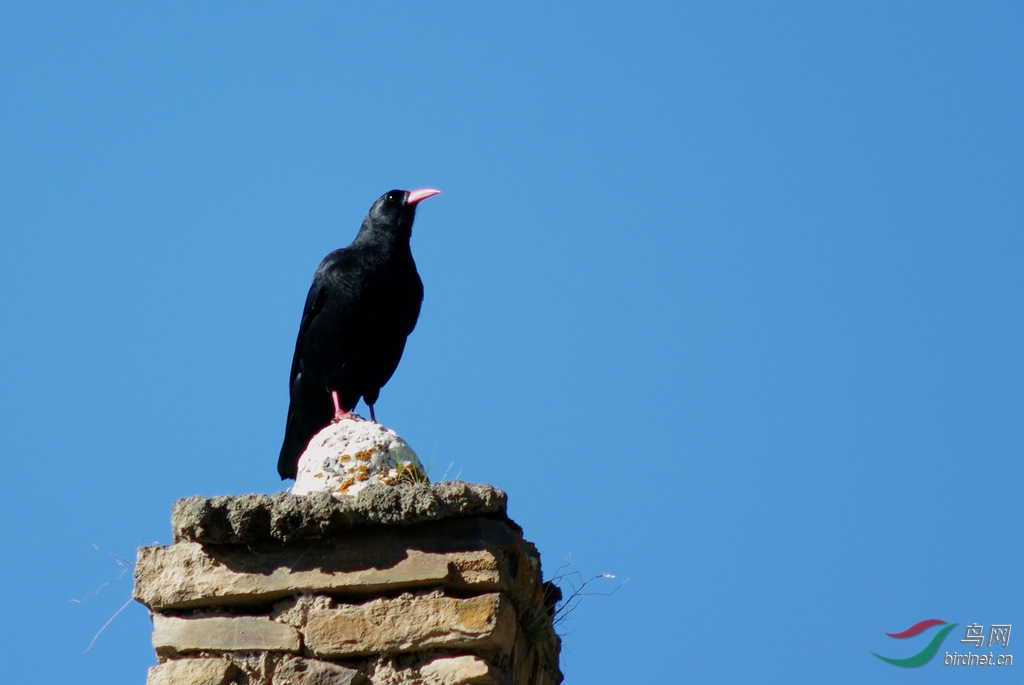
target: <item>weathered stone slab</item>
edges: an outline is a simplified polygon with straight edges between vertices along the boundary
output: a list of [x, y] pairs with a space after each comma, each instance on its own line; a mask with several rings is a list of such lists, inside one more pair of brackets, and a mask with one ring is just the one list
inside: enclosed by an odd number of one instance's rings
[[339, 500], [324, 491], [302, 496], [287, 494], [208, 497], [196, 496], [176, 501], [172, 511], [172, 526], [176, 542], [186, 540], [221, 544], [249, 544], [276, 541], [320, 540], [357, 527], [371, 525], [406, 525], [455, 517], [480, 516], [506, 517], [507, 496], [491, 485], [450, 481], [433, 484], [376, 485], [368, 487], [355, 497]]
[[268, 618], [240, 616], [188, 618], [166, 616], [156, 613], [152, 616], [154, 622], [153, 645], [158, 655], [165, 656], [198, 651], [269, 651], [298, 652], [300, 648], [300, 635], [294, 627], [276, 622]]
[[287, 656], [275, 667], [271, 685], [359, 685], [365, 682], [365, 675], [358, 671], [341, 665], [314, 659]]
[[179, 542], [167, 547], [140, 547], [135, 573], [135, 598], [150, 607], [159, 610], [272, 602], [290, 595], [323, 593], [356, 598], [376, 594], [391, 594], [417, 587], [441, 586], [460, 593], [504, 591], [513, 596], [531, 595], [535, 588], [511, 588], [536, 578], [536, 550], [504, 522], [478, 517], [399, 527], [387, 535], [381, 535], [378, 528], [366, 528], [339, 536], [333, 543], [311, 547], [309, 543], [257, 547]]
[[167, 661], [148, 670], [147, 685], [226, 685], [235, 678], [237, 671], [236, 667], [226, 659], [204, 658]]
[[486, 661], [478, 657], [470, 655], [449, 657], [438, 657], [423, 665], [418, 669], [425, 685], [499, 685], [499, 681]]
[[330, 658], [370, 655], [377, 653], [398, 653], [422, 650], [430, 648], [496, 650], [507, 654], [512, 648], [516, 627], [515, 613], [508, 599], [497, 592], [463, 599], [438, 595], [416, 596], [406, 595], [396, 598], [374, 600], [360, 605], [340, 605], [329, 609], [311, 608], [304, 631], [306, 646], [314, 655]]
[[[496, 585], [497, 561], [488, 553], [471, 553], [460, 555], [434, 554], [410, 550], [405, 558], [389, 568], [368, 568], [351, 571], [331, 571], [318, 569], [294, 570], [287, 565], [281, 565], [266, 573], [236, 572], [228, 565], [215, 563], [197, 543], [179, 543], [167, 548], [151, 548], [139, 554], [138, 577], [144, 580], [136, 586], [136, 598], [150, 607], [158, 609], [176, 609], [215, 604], [219, 605], [273, 601], [291, 595], [306, 593], [348, 591], [358, 593], [393, 592], [413, 587], [443, 584], [453, 579], [460, 556], [468, 556], [463, 566], [489, 565], [495, 569], [492, 586]], [[480, 559], [481, 555], [490, 556], [490, 560]]]

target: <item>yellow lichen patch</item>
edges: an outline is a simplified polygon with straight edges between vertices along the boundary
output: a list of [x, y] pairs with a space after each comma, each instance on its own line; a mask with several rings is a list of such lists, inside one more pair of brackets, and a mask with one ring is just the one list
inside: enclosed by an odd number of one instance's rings
[[351, 460], [351, 456], [347, 454], [344, 454], [340, 455], [339, 460], [341, 462], [347, 462]]
[[350, 477], [351, 478], [347, 478], [340, 482], [339, 487], [339, 491], [343, 493], [347, 492], [347, 491], [354, 483], [354, 479]]
[[323, 472], [319, 472], [313, 475], [314, 478], [323, 478], [324, 476]]
[[364, 450], [361, 450], [355, 453], [354, 458], [360, 461], [370, 461], [374, 452], [374, 449], [368, 449]]
[[368, 468], [364, 465], [360, 465], [356, 470], [356, 478], [360, 481], [365, 481], [369, 479]]

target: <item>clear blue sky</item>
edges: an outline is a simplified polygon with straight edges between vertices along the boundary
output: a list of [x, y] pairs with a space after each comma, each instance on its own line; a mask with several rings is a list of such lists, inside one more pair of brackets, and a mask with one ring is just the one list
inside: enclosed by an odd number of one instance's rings
[[[410, 3], [287, 3], [4, 3], [0, 17], [0, 417], [8, 494], [0, 502], [5, 599], [4, 676], [10, 683], [141, 683], [154, 659], [146, 610], [132, 604], [84, 654], [96, 631], [131, 595], [129, 576], [76, 604], [120, 572], [115, 560], [91, 547], [133, 560], [138, 545], [170, 541], [170, 506], [180, 496], [276, 491], [290, 359], [308, 281], [322, 255], [351, 241], [371, 201], [390, 188], [438, 187], [445, 193], [421, 206], [412, 242], [427, 298], [401, 365], [376, 406], [378, 419], [399, 431], [431, 466], [431, 475], [493, 483], [509, 492], [510, 513], [539, 547], [549, 575], [571, 554], [575, 571], [631, 579], [612, 597], [588, 597], [565, 627], [562, 667], [568, 685], [672, 682], [905, 683], [1011, 682], [1024, 670], [1024, 357], [1024, 6], [1010, 2], [711, 3]], [[915, 671], [900, 670], [869, 655], [910, 656], [924, 643], [885, 637], [925, 618], [1015, 626], [1008, 649], [1021, 663], [1002, 669], [945, 669], [940, 658]], [[967, 651], [958, 627], [943, 649]]]

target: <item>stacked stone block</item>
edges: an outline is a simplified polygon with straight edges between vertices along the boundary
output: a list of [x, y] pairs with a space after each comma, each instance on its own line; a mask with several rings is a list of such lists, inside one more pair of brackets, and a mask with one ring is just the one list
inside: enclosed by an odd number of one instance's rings
[[159, 663], [150, 670], [148, 685], [334, 685], [384, 684], [463, 685], [557, 685], [561, 680], [558, 664], [559, 641], [550, 624], [558, 589], [542, 582], [538, 552], [506, 514], [504, 493], [486, 485], [452, 482], [429, 485], [375, 486], [341, 502], [327, 494], [189, 498], [176, 503], [171, 517], [176, 541], [170, 546], [140, 547], [135, 576], [135, 598], [150, 608], [154, 624], [153, 643]]

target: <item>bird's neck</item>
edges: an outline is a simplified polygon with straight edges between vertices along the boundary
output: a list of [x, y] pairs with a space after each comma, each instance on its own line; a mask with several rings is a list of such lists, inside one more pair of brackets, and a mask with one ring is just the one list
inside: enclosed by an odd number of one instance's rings
[[353, 244], [380, 246], [379, 249], [390, 251], [403, 248], [408, 250], [411, 237], [411, 227], [396, 226], [380, 227], [367, 220], [362, 223]]
[[411, 255], [411, 250], [408, 238], [404, 238], [388, 235], [382, 235], [378, 232], [372, 232], [364, 229], [359, 232], [351, 246], [371, 250], [385, 259], [400, 258], [406, 255]]

